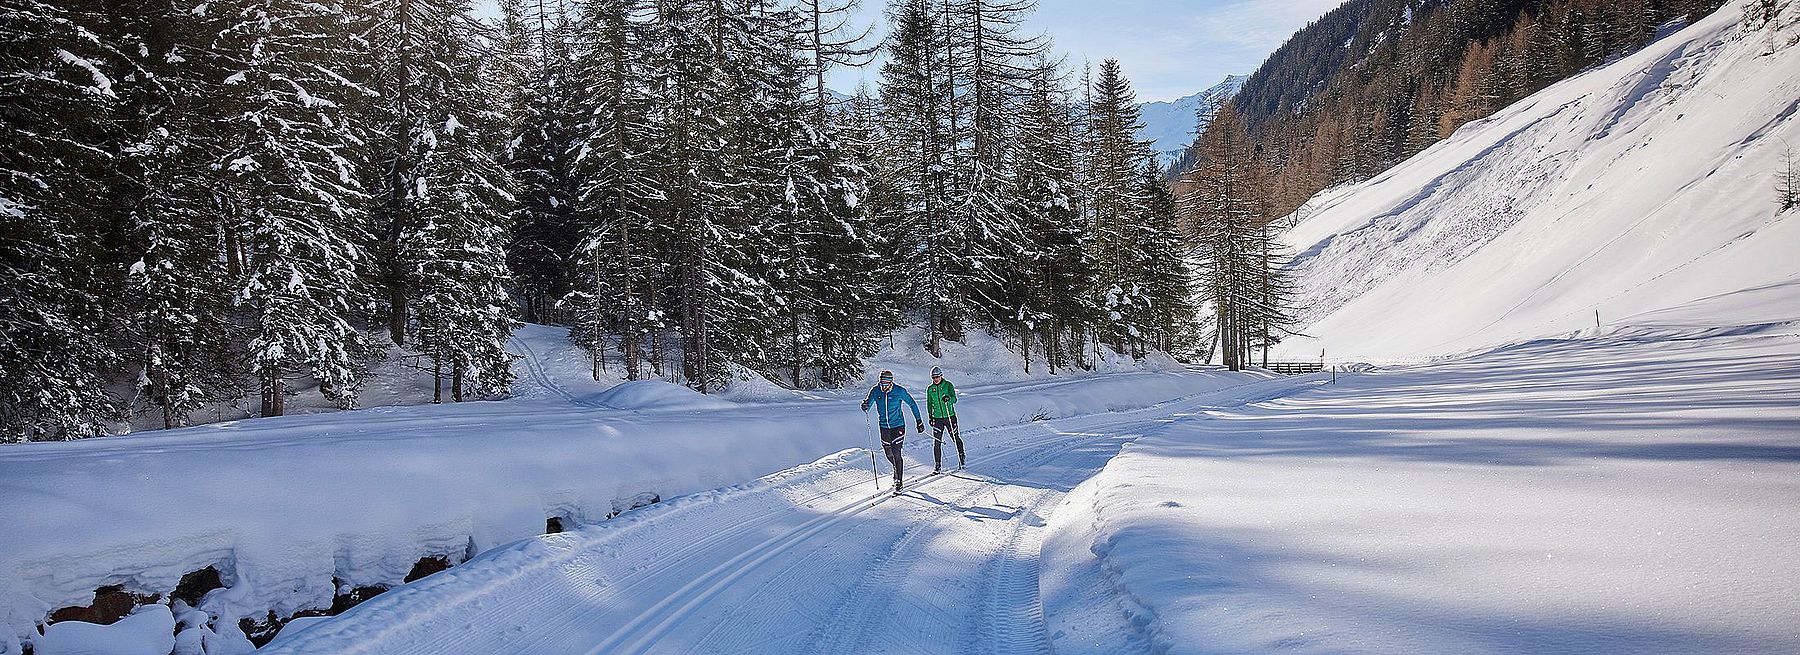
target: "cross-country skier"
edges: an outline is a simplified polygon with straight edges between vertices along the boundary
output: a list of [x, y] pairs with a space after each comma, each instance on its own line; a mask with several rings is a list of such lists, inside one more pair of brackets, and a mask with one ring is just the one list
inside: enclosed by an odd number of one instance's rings
[[872, 389], [861, 405], [865, 413], [873, 404], [876, 408], [879, 419], [880, 435], [883, 450], [892, 467], [894, 479], [893, 494], [898, 495], [901, 489], [903, 464], [902, 449], [905, 425], [901, 402], [910, 407], [919, 433], [924, 433], [925, 425], [915, 401], [906, 389], [895, 384], [893, 372], [885, 370], [880, 373], [878, 385]]
[[957, 398], [954, 387], [951, 382], [943, 378], [941, 367], [934, 366], [931, 371], [932, 384], [927, 389], [928, 408], [934, 441], [934, 473], [941, 472], [942, 449], [946, 430], [954, 441], [957, 450], [959, 471], [967, 465], [963, 442], [961, 439], [955, 409]]

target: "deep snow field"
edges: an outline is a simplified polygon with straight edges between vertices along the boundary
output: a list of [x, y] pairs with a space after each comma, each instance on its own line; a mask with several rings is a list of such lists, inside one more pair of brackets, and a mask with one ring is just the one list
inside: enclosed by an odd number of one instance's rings
[[[1800, 210], [1776, 214], [1776, 175], [1787, 147], [1800, 148], [1800, 46], [1800, 3], [1788, 1], [1775, 27], [1752, 31], [1741, 26], [1744, 2], [1731, 2], [1713, 15], [1610, 65], [1567, 79], [1478, 122], [1370, 181], [1321, 193], [1284, 240], [1297, 254], [1303, 316], [1299, 331], [1315, 338], [1290, 340], [1277, 349], [1276, 359], [1316, 360], [1322, 348], [1333, 362], [1413, 362], [1533, 336], [1573, 331], [1635, 315], [1722, 294], [1800, 279]], [[1798, 293], [1779, 300], [1791, 306], [1800, 302]]]
[[[1722, 298], [1670, 312], [1631, 318], [1628, 326], [1588, 335], [1527, 341], [1421, 367], [1338, 378], [1338, 383], [1250, 407], [1208, 412], [1135, 440], [1056, 512], [1042, 561], [1046, 622], [1060, 653], [1423, 652], [1466, 653], [1800, 653], [1800, 444], [1800, 307], [1775, 305], [1794, 290], [1774, 289]], [[1767, 323], [1721, 328], [1710, 317], [1735, 312], [1764, 313]]]

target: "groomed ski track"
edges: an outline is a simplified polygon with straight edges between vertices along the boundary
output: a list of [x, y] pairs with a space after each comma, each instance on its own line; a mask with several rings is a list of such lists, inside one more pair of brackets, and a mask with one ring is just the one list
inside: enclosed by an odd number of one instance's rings
[[[885, 461], [878, 491], [867, 451], [853, 449], [740, 486], [675, 499], [583, 530], [522, 541], [484, 554], [471, 562], [375, 598], [343, 615], [283, 636], [263, 653], [506, 653], [560, 655], [575, 653], [1049, 653], [1038, 594], [1038, 556], [1048, 517], [1076, 485], [1097, 473], [1126, 443], [1166, 424], [1204, 411], [1282, 396], [1318, 383], [1316, 377], [1267, 380], [1133, 411], [1083, 416], [966, 432], [969, 469], [930, 476], [930, 435], [907, 435], [908, 477], [901, 496], [890, 496]], [[947, 464], [955, 466], [954, 447], [946, 443]]]

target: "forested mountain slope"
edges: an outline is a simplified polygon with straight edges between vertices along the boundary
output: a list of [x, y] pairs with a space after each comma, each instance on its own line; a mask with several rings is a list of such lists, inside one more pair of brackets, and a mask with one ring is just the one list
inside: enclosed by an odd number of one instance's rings
[[1351, 0], [1298, 32], [1249, 77], [1234, 102], [1247, 121], [1261, 159], [1274, 168], [1270, 187], [1275, 216], [1289, 213], [1319, 190], [1341, 183], [1367, 180], [1453, 133], [1462, 124], [1487, 115], [1550, 84], [1644, 46], [1664, 24], [1701, 17], [1720, 6], [1720, 0]]
[[1720, 327], [1791, 320], [1800, 304], [1800, 265], [1791, 254], [1800, 237], [1800, 211], [1783, 210], [1776, 187], [1793, 174], [1791, 155], [1800, 100], [1800, 4], [1788, 0], [1772, 22], [1744, 16], [1762, 3], [1742, 0], [1615, 63], [1561, 82], [1457, 133], [1373, 180], [1321, 194], [1313, 202], [1317, 209], [1284, 237], [1298, 254], [1293, 267], [1300, 284], [1301, 331], [1317, 339], [1289, 339], [1276, 350], [1282, 356], [1367, 361], [1414, 360], [1505, 341], [1596, 327], [1630, 325], [1632, 315], [1753, 289], [1779, 303], [1718, 303], [1734, 309], [1708, 319]]

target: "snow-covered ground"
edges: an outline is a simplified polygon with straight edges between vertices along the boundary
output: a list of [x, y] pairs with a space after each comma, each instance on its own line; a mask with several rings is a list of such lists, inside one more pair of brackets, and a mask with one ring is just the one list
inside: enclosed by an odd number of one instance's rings
[[[867, 453], [849, 450], [745, 485], [685, 497], [576, 532], [523, 540], [359, 606], [344, 615], [312, 626], [268, 650], [273, 653], [841, 653], [845, 652], [1042, 653], [1048, 647], [1036, 599], [1036, 562], [1048, 515], [1072, 485], [1097, 471], [1125, 442], [1182, 414], [1280, 395], [1322, 381], [1316, 377], [1301, 379], [1235, 378], [1234, 387], [1145, 409], [967, 431], [969, 470], [910, 479], [902, 496], [889, 497], [885, 478], [877, 485]], [[912, 436], [908, 444], [909, 471], [916, 477], [930, 470], [930, 440]]]
[[[861, 390], [795, 392], [747, 375], [713, 398], [661, 381], [592, 381], [589, 361], [556, 329], [530, 325], [518, 332], [519, 378], [513, 399], [246, 420], [105, 439], [0, 447], [0, 652], [239, 654], [251, 649], [238, 621], [319, 610], [355, 588], [397, 586], [424, 557], [459, 565], [383, 594], [336, 618], [301, 618], [283, 630], [270, 652], [545, 653], [732, 652], [1800, 652], [1800, 376], [1800, 212], [1773, 213], [1771, 179], [1800, 107], [1800, 3], [1789, 1], [1773, 37], [1739, 27], [1740, 2], [1621, 61], [1544, 90], [1370, 182], [1327, 193], [1288, 238], [1299, 250], [1314, 340], [1284, 343], [1287, 357], [1384, 362], [1436, 360], [1427, 365], [1338, 378], [1227, 374], [1093, 354], [1098, 371], [1052, 377], [981, 333], [928, 358], [916, 330], [896, 333], [868, 370], [892, 369], [917, 392], [940, 361], [959, 384], [970, 471], [913, 480], [900, 498], [880, 491], [865, 448], [875, 439], [855, 405]], [[158, 600], [107, 626], [43, 619], [112, 585]], [[194, 603], [166, 600], [184, 574], [214, 567], [224, 584]], [[419, 397], [421, 381], [398, 372], [371, 399]], [[909, 434], [909, 471], [923, 474], [931, 444]], [[551, 518], [575, 531], [542, 536]]]
[[[196, 648], [203, 640], [214, 655], [249, 650], [237, 621], [330, 607], [335, 595], [365, 586], [397, 586], [422, 558], [438, 556], [450, 563], [544, 532], [551, 517], [570, 527], [596, 523], [636, 505], [741, 483], [874, 440], [865, 416], [855, 409], [863, 390], [797, 393], [762, 384], [744, 384], [727, 398], [707, 397], [665, 382], [593, 382], [588, 361], [561, 330], [527, 325], [513, 345], [524, 355], [516, 397], [506, 401], [386, 408], [239, 421], [75, 442], [21, 444], [0, 451], [0, 653], [17, 653], [25, 640], [54, 651], [55, 636], [38, 636], [38, 627], [53, 609], [88, 605], [99, 587], [121, 585], [129, 593], [167, 598], [184, 574], [214, 566], [226, 585], [189, 609], [132, 617], [114, 632], [159, 620], [172, 634], [174, 621], [208, 626], [182, 631]], [[987, 338], [973, 334], [968, 344], [949, 344], [952, 377], [963, 381], [962, 425], [978, 440], [986, 429], [1143, 407], [1259, 378], [1188, 370], [1163, 362], [1137, 367], [1113, 359], [1084, 377], [1023, 376], [1021, 360]], [[930, 359], [903, 333], [874, 365], [892, 367], [921, 397]], [[80, 633], [76, 623], [57, 623], [58, 634]]]
[[[1055, 513], [1054, 536], [1044, 550], [1043, 599], [1057, 652], [1281, 652], [1800, 653], [1800, 437], [1800, 307], [1772, 305], [1795, 292], [1791, 287], [1738, 294], [1632, 320], [1632, 326], [1572, 338], [1534, 340], [1417, 368], [1338, 378], [1338, 383], [1271, 402], [1183, 419], [1131, 444]], [[1714, 316], [1756, 314], [1754, 325], [1721, 325]]]
[[[1741, 26], [1744, 2], [1732, 2], [1715, 14], [1608, 66], [1574, 77], [1462, 129], [1436, 146], [1368, 182], [1323, 193], [1286, 240], [1298, 254], [1304, 332], [1319, 339], [1291, 339], [1276, 357], [1316, 360], [1322, 347], [1330, 361], [1418, 361], [1502, 342], [1593, 327], [1629, 316], [1720, 294], [1800, 279], [1800, 211], [1776, 214], [1775, 175], [1788, 146], [1800, 147], [1800, 45], [1800, 3], [1787, 2], [1777, 27], [1751, 30]], [[1800, 305], [1800, 293], [1778, 301]]]

